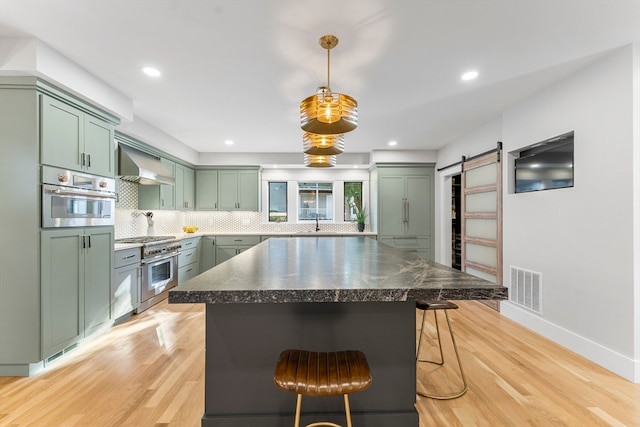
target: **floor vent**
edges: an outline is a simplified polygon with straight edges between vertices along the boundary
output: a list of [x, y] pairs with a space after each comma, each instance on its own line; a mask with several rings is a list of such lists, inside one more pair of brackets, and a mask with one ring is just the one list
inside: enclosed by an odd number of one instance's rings
[[78, 343], [74, 343], [64, 349], [45, 359], [44, 364], [46, 366], [71, 351], [77, 348], [78, 347]]
[[541, 299], [542, 273], [535, 272], [517, 267], [511, 266], [511, 284], [509, 294], [509, 301], [529, 310], [542, 314]]

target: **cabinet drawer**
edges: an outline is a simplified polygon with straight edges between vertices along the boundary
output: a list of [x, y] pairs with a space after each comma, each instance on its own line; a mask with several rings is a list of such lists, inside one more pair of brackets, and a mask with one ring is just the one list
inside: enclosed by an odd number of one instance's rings
[[218, 236], [216, 239], [216, 244], [219, 246], [238, 246], [255, 245], [260, 243], [260, 235], [254, 236]]
[[178, 267], [182, 267], [195, 262], [198, 261], [198, 248], [186, 249], [186, 251], [183, 246], [180, 252], [178, 260]]
[[115, 251], [115, 258], [114, 262], [115, 268], [117, 268], [128, 265], [139, 263], [141, 258], [141, 247], [134, 247]]
[[183, 266], [178, 268], [178, 283], [181, 284], [185, 282], [198, 275], [199, 272], [197, 263], [193, 263], [188, 265]]
[[183, 250], [190, 249], [198, 247], [200, 241], [200, 237], [195, 237], [193, 238], [182, 239], [180, 242], [182, 251]]
[[379, 238], [380, 242], [381, 242], [400, 249], [416, 249], [427, 250], [429, 247], [429, 240], [427, 237], [405, 236], [382, 236]]

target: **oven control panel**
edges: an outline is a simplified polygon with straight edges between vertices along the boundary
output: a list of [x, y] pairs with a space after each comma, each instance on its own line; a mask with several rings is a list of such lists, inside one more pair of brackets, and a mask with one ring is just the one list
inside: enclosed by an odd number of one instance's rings
[[181, 243], [173, 243], [171, 244], [165, 245], [151, 246], [144, 249], [143, 254], [143, 258], [152, 257], [154, 256], [176, 252], [181, 248]]

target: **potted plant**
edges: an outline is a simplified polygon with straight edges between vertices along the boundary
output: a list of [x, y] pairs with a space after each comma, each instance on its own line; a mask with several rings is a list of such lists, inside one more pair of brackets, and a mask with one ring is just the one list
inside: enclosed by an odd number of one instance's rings
[[360, 208], [356, 213], [356, 219], [358, 230], [358, 231], [363, 232], [365, 228], [366, 212], [366, 211], [365, 207]]

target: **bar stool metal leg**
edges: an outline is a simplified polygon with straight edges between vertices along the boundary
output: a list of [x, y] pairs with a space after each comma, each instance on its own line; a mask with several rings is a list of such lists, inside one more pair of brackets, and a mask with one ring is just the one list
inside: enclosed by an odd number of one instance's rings
[[[428, 394], [423, 392], [417, 391], [419, 395], [435, 399], [444, 400], [453, 399], [462, 396], [468, 389], [466, 378], [462, 365], [454, 335], [448, 315], [448, 308], [454, 309], [458, 307], [454, 304], [449, 302], [442, 302], [430, 304], [426, 302], [418, 302], [417, 307], [423, 311], [418, 348], [416, 355], [416, 370], [419, 366], [419, 362], [425, 362], [440, 365], [444, 365], [444, 358], [439, 325], [438, 320], [437, 311], [441, 310], [444, 311], [445, 317], [450, 334], [460, 373], [463, 384], [462, 389], [451, 394], [445, 395]], [[419, 358], [425, 322], [425, 314], [428, 309], [434, 311], [434, 316], [440, 355], [440, 361], [427, 360]]]

